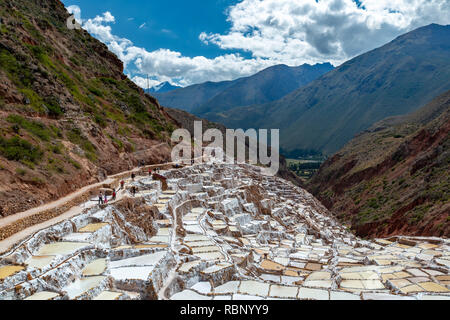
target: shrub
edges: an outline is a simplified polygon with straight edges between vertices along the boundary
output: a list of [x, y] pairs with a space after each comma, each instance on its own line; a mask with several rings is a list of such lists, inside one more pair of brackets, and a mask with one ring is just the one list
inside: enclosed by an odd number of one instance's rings
[[45, 100], [47, 109], [48, 109], [48, 115], [53, 118], [58, 118], [62, 116], [63, 114], [63, 112], [60, 106], [60, 105], [56, 99], [57, 98], [50, 98]]
[[34, 81], [34, 77], [30, 69], [26, 67], [24, 63], [17, 61], [16, 57], [6, 50], [4, 49], [0, 49], [0, 68], [6, 71], [14, 82], [20, 86], [26, 87], [30, 87]]
[[39, 147], [33, 145], [27, 141], [16, 136], [9, 139], [6, 139], [0, 136], [0, 152], [3, 156], [9, 160], [36, 163], [42, 158], [43, 154]]
[[48, 129], [45, 125], [39, 122], [33, 121], [28, 120], [19, 115], [12, 114], [7, 117], [7, 121], [11, 123], [19, 126], [42, 140], [46, 141], [50, 141], [50, 138], [53, 136], [53, 132]]
[[68, 133], [67, 131], [67, 136], [68, 140], [75, 144], [79, 146], [85, 151], [86, 155], [87, 158], [93, 162], [96, 161], [96, 154], [95, 156], [96, 149], [94, 145], [86, 138], [82, 135], [81, 130], [78, 128], [72, 128]]
[[94, 118], [95, 122], [101, 126], [103, 128], [105, 128], [107, 125], [107, 123], [104, 116], [100, 116], [102, 115], [96, 113], [94, 116]]
[[376, 198], [372, 198], [368, 200], [368, 203], [367, 203], [370, 208], [377, 209], [379, 208], [379, 206], [378, 202]]
[[16, 173], [21, 176], [25, 176], [27, 172], [25, 169], [21, 168], [16, 168]]
[[69, 157], [68, 156], [67, 160], [69, 163], [77, 169], [79, 169], [77, 170], [81, 169], [81, 165], [76, 161], [73, 159]]
[[103, 97], [103, 93], [98, 89], [94, 87], [89, 87], [88, 90], [95, 95], [99, 97]]

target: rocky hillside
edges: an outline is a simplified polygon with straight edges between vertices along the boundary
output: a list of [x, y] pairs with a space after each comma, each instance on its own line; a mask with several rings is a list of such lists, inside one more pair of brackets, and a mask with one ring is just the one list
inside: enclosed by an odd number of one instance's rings
[[330, 155], [339, 150], [358, 133], [367, 129], [376, 122], [388, 117], [405, 114], [415, 111], [435, 97], [450, 89], [450, 26], [428, 25], [401, 36], [384, 46], [352, 59], [304, 87], [297, 90], [279, 100], [270, 103], [236, 108], [209, 120], [224, 123], [229, 127], [240, 128], [254, 127], [263, 128], [280, 128], [281, 146], [287, 155], [299, 150], [315, 150]]
[[105, 176], [134, 167], [140, 162], [159, 163], [169, 159], [170, 154], [168, 142], [171, 133], [176, 125], [170, 116], [162, 109], [154, 98], [148, 96], [124, 75], [122, 62], [101, 43], [82, 30], [70, 30], [65, 23], [69, 15], [60, 0], [0, 0], [0, 14], [2, 18], [0, 44], [0, 216], [7, 216], [62, 196], [87, 184], [102, 180]]
[[396, 234], [450, 236], [450, 90], [411, 115], [387, 119], [376, 124], [371, 129], [355, 138], [340, 151], [324, 163], [319, 172], [309, 184], [310, 191], [360, 236], [386, 236]]

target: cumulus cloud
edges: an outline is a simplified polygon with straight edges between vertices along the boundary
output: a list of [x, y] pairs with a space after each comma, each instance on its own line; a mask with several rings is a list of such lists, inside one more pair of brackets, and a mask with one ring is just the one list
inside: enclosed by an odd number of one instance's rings
[[160, 81], [156, 80], [149, 79], [148, 81], [146, 77], [137, 76], [133, 76], [135, 77], [129, 75], [130, 79], [135, 83], [142, 88], [148, 89], [146, 88], [151, 88], [160, 84]]
[[115, 20], [111, 13], [107, 12], [102, 15], [96, 17], [92, 19], [83, 20], [83, 28], [98, 39], [107, 45], [111, 51], [115, 53], [124, 63], [126, 69], [136, 71], [131, 73], [130, 78], [142, 87], [147, 88], [146, 74], [150, 76], [152, 86], [161, 82], [168, 81], [174, 84], [185, 86], [192, 84], [211, 80], [218, 81], [234, 79], [239, 77], [253, 74], [268, 66], [272, 65], [271, 61], [260, 59], [252, 59], [248, 60], [237, 54], [230, 54], [219, 56], [213, 59], [209, 59], [203, 56], [189, 57], [184, 56], [179, 52], [173, 51], [169, 49], [161, 49], [154, 51], [148, 51], [144, 48], [134, 46], [132, 42], [128, 39], [119, 37], [113, 34], [111, 25]]
[[244, 50], [251, 53], [253, 57], [264, 58], [291, 64], [309, 63], [329, 61], [337, 65], [350, 58], [384, 44], [399, 35], [421, 26], [432, 23], [446, 24], [450, 23], [450, 0], [362, 0], [358, 2], [350, 0], [244, 0], [229, 9], [228, 20], [231, 24], [230, 30], [224, 34], [212, 34], [204, 32], [198, 38], [203, 42], [217, 45], [223, 49]]
[[[352, 0], [243, 0], [227, 10], [227, 18], [231, 26], [227, 32], [222, 34], [203, 32], [199, 35], [199, 41], [209, 45], [215, 45], [223, 49], [236, 51], [234, 53], [221, 55], [212, 59], [201, 56], [187, 57], [181, 53], [167, 49], [148, 51], [144, 48], [136, 47], [130, 40], [113, 35], [111, 25], [116, 21], [110, 11], [89, 20], [81, 20], [81, 10], [76, 6], [69, 7], [71, 11], [86, 30], [103, 42], [123, 61], [128, 71], [133, 74], [132, 78], [137, 84], [146, 86], [146, 74], [155, 82], [168, 81], [183, 86], [206, 81], [214, 81], [229, 80], [250, 75], [270, 66], [282, 63], [293, 66], [308, 63], [332, 62], [335, 66], [355, 56], [384, 44], [401, 34], [430, 23], [446, 24], [450, 23], [450, 0], [361, 0], [357, 2]], [[238, 52], [249, 52], [252, 58], [245, 58]]]

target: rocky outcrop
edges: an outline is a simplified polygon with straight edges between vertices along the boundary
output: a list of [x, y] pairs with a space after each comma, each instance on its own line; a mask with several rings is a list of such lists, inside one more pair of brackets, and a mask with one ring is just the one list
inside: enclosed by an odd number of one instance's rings
[[319, 172], [308, 185], [309, 190], [318, 198], [345, 223], [350, 225], [359, 236], [371, 237], [401, 234], [432, 236], [450, 236], [450, 201], [449, 160], [450, 141], [449, 137], [450, 127], [450, 92], [447, 92], [413, 114], [400, 118], [388, 119], [377, 124], [370, 130], [358, 136], [344, 148], [324, 163]]
[[66, 24], [69, 14], [59, 0], [4, 0], [0, 9], [1, 21], [0, 47], [0, 217], [8, 216], [54, 200], [66, 195], [86, 185], [101, 181], [108, 175], [131, 169], [142, 163], [149, 164], [167, 162], [170, 158], [170, 134], [177, 124], [156, 101], [123, 74], [123, 63], [104, 44], [90, 36], [86, 30], [70, 30]]

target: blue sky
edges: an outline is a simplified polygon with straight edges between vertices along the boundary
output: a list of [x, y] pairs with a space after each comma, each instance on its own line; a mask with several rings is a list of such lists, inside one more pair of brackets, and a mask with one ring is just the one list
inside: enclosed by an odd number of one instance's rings
[[[205, 31], [217, 33], [225, 32], [231, 26], [226, 20], [225, 12], [228, 7], [238, 2], [238, 0], [221, 0], [163, 1], [153, 0], [149, 1], [129, 0], [125, 1], [121, 0], [62, 0], [66, 6], [77, 5], [82, 9], [82, 18], [92, 18], [108, 10], [116, 19], [114, 26], [114, 34], [130, 39], [135, 45], [140, 46], [152, 51], [161, 48], [168, 48], [181, 52], [185, 55], [192, 56], [200, 55], [211, 58], [224, 53], [219, 47], [204, 45], [199, 39], [199, 34]], [[145, 23], [144, 27], [139, 27]]]
[[401, 34], [431, 23], [450, 24], [450, 0], [357, 0], [152, 0], [96, 0], [62, 0], [70, 12], [74, 13], [84, 29], [103, 42], [123, 61], [126, 67], [125, 73], [139, 85], [145, 86], [146, 74], [150, 76], [152, 86], [164, 81], [184, 86], [207, 81], [230, 80], [250, 75], [270, 66], [283, 63], [292, 66], [328, 62], [338, 65], [353, 57], [385, 44]]

